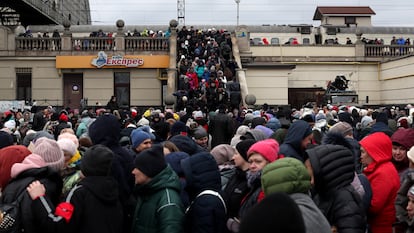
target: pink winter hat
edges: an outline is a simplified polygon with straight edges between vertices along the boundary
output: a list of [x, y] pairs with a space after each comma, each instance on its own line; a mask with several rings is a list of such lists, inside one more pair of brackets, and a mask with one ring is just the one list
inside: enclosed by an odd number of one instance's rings
[[260, 141], [259, 141], [252, 145], [249, 149], [247, 153], [248, 159], [252, 154], [257, 153], [263, 156], [267, 161], [272, 162], [280, 158], [279, 153], [279, 145], [277, 141], [273, 139], [268, 139]]
[[64, 155], [63, 151], [55, 140], [43, 137], [38, 139], [34, 142], [34, 146], [33, 153], [38, 155], [42, 157], [48, 167], [50, 167], [56, 171], [60, 171], [63, 168], [64, 164]]

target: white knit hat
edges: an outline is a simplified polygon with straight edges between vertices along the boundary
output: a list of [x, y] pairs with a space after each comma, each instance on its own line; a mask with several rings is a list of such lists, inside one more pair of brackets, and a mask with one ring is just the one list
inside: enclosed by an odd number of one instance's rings
[[60, 171], [63, 168], [64, 164], [64, 155], [63, 150], [59, 147], [58, 143], [54, 140], [43, 137], [38, 139], [37, 139], [34, 144], [33, 154], [37, 154], [43, 158], [47, 165], [56, 171]]
[[61, 138], [63, 139], [59, 139], [57, 142], [60, 148], [65, 152], [71, 155], [72, 157], [76, 152], [76, 150], [77, 148], [74, 142], [71, 140], [67, 138]]

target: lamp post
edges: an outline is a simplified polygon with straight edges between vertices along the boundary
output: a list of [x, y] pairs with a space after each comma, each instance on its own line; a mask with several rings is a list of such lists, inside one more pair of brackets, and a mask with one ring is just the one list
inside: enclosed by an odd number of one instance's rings
[[237, 5], [237, 26], [239, 26], [239, 6], [240, 0], [235, 0], [235, 1]]

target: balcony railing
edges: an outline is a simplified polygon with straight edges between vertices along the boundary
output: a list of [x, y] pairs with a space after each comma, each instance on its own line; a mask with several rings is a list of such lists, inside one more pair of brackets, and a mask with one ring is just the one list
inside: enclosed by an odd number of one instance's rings
[[114, 50], [116, 49], [115, 38], [111, 37], [86, 37], [81, 38], [72, 38], [72, 46], [73, 50], [80, 51], [107, 51]]
[[397, 57], [401, 56], [414, 55], [414, 45], [372, 45], [368, 44], [366, 45], [365, 46], [365, 56], [368, 57]]
[[166, 38], [158, 38], [138, 37], [126, 37], [125, 40], [125, 48], [126, 50], [130, 50], [137, 51], [135, 50], [142, 51], [167, 51], [169, 50], [169, 46], [168, 39]]
[[47, 51], [60, 51], [62, 47], [61, 44], [61, 38], [52, 38], [32, 37], [17, 37], [16, 40], [16, 50], [21, 51], [25, 50], [26, 51], [32, 51], [36, 50]]
[[[70, 47], [72, 51], [100, 51], [123, 50], [115, 43], [118, 38], [112, 37], [74, 37], [70, 39], [71, 43]], [[47, 51], [60, 51], [64, 48], [69, 48], [63, 45], [64, 40], [60, 38], [25, 37], [16, 37], [16, 51], [34, 51], [38, 50]], [[159, 38], [137, 37], [121, 37], [121, 41], [124, 40], [124, 51], [169, 51], [169, 42], [168, 38]]]

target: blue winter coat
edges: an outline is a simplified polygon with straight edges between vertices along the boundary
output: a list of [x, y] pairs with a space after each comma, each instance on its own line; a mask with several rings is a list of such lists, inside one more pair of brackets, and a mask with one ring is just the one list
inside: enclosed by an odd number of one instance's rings
[[220, 173], [214, 158], [209, 152], [201, 152], [195, 154], [188, 158], [183, 160], [181, 163], [187, 182], [187, 191], [189, 195], [191, 203], [186, 212], [186, 218], [184, 226], [186, 233], [218, 233], [225, 232], [226, 228], [226, 208], [224, 202], [219, 196], [207, 194], [198, 196], [201, 193], [206, 190], [210, 190], [215, 192], [219, 192], [221, 188], [221, 180]]

